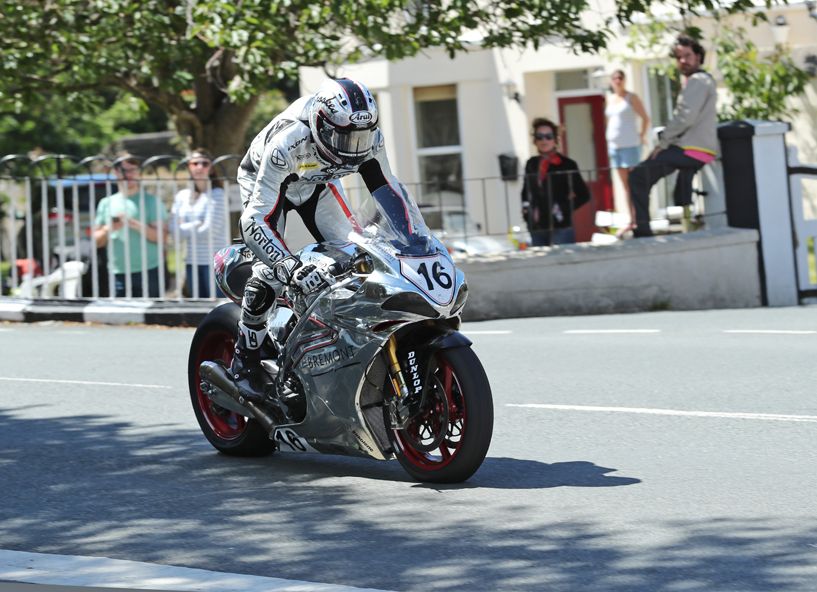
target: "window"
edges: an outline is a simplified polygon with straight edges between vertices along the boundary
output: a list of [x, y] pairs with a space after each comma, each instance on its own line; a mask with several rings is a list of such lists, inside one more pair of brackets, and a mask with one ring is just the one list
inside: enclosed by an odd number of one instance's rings
[[588, 71], [585, 69], [579, 70], [557, 71], [555, 76], [556, 84], [556, 91], [590, 89]]
[[464, 206], [462, 175], [462, 152], [458, 116], [458, 109], [455, 84], [442, 86], [414, 88], [414, 94], [418, 160], [421, 185], [418, 200], [440, 206]]
[[650, 112], [653, 127], [660, 127], [666, 125], [672, 116], [675, 101], [680, 91], [680, 85], [678, 81], [671, 78], [665, 74], [654, 71], [652, 67], [648, 71], [650, 106]]

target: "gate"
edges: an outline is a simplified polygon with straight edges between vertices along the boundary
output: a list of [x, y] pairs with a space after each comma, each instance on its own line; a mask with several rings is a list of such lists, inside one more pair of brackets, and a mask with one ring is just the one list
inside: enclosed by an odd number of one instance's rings
[[788, 168], [791, 209], [798, 291], [801, 298], [817, 296], [817, 263], [815, 259], [815, 241], [817, 241], [817, 166], [800, 163], [796, 147], [788, 147]]

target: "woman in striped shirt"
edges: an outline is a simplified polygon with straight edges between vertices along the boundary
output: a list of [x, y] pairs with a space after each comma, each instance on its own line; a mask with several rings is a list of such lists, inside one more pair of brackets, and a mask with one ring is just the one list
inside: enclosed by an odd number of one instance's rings
[[[172, 223], [171, 230], [175, 238], [185, 240], [187, 244], [185, 253], [186, 269], [186, 279], [188, 290], [193, 297], [204, 298], [211, 298], [211, 281], [214, 282], [213, 265], [214, 254], [220, 249], [230, 244], [228, 233], [228, 215], [227, 200], [221, 181], [217, 180], [212, 164], [213, 157], [209, 151], [200, 148], [193, 151], [188, 162], [191, 181], [188, 188], [183, 189], [176, 194], [172, 211]], [[214, 283], [216, 297], [221, 298], [226, 297]]]

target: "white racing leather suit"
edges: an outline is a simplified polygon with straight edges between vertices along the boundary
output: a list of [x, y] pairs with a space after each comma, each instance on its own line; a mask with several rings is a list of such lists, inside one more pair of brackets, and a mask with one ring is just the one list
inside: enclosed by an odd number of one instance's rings
[[280, 295], [282, 286], [275, 278], [271, 268], [279, 259], [291, 255], [283, 239], [287, 212], [293, 209], [297, 211], [316, 241], [345, 240], [352, 228], [352, 212], [338, 179], [356, 172], [360, 173], [369, 191], [397, 182], [389, 167], [382, 133], [378, 130], [371, 156], [359, 165], [338, 165], [330, 163], [319, 151], [311, 133], [308, 117], [313, 98], [309, 96], [298, 100], [269, 123], [254, 139], [240, 166], [238, 176], [244, 208], [240, 223], [240, 230], [245, 243], [259, 259], [253, 267], [253, 278], [271, 287], [257, 302], [253, 294], [245, 293], [242, 309], [242, 324], [256, 328], [266, 323], [274, 308], [275, 297]]

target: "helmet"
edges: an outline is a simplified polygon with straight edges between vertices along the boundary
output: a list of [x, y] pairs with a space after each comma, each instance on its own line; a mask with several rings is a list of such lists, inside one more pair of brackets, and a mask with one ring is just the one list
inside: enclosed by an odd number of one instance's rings
[[354, 165], [359, 164], [369, 157], [374, 145], [378, 121], [378, 111], [372, 95], [364, 85], [348, 78], [337, 80], [328, 80], [323, 83], [314, 97], [309, 114], [309, 123], [314, 139], [322, 153], [336, 164]]
[[242, 244], [238, 244], [223, 248], [216, 253], [214, 259], [214, 270], [217, 284], [228, 297], [235, 302], [240, 304], [243, 298], [245, 285], [253, 273], [252, 268], [254, 261], [254, 256], [248, 247]]

